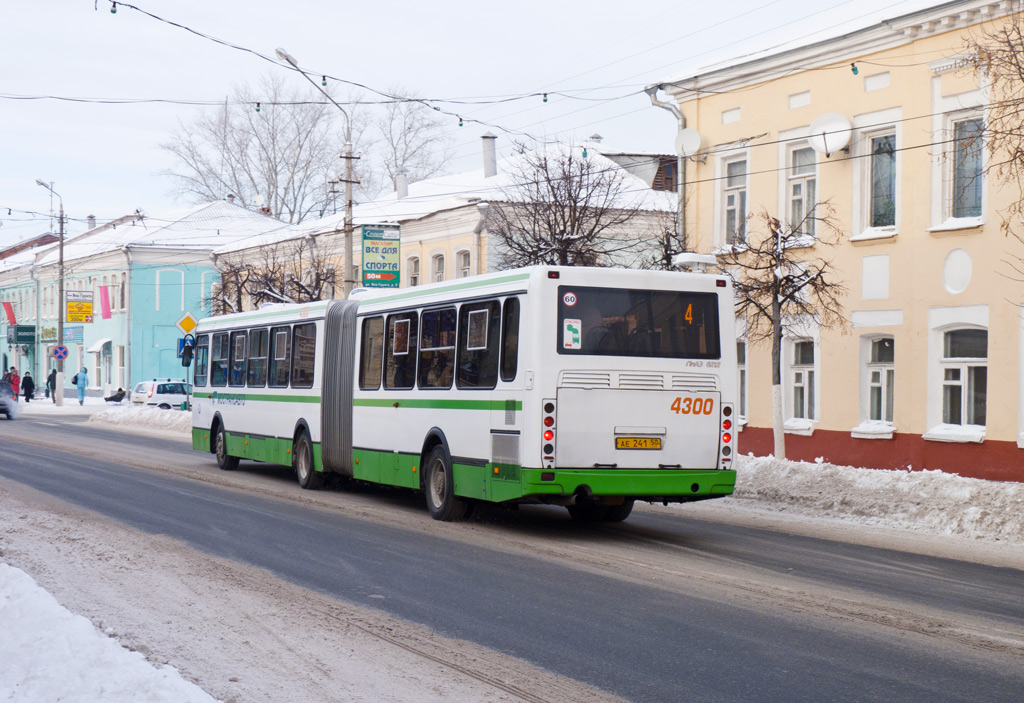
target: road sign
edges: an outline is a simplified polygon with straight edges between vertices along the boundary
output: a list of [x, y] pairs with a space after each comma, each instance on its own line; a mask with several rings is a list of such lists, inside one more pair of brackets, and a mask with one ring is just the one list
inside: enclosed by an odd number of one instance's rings
[[59, 346], [54, 347], [52, 354], [56, 360], [63, 360], [67, 358], [68, 354], [68, 347], [61, 345], [57, 345]]
[[184, 338], [179, 338], [177, 341], [177, 357], [182, 358], [184, 350], [186, 346], [194, 346], [194, 337], [188, 336]]
[[362, 283], [363, 287], [394, 288], [399, 287], [401, 262], [400, 255], [400, 225], [362, 225], [363, 250], [362, 255]]
[[191, 334], [198, 324], [198, 320], [189, 312], [186, 312], [176, 323], [176, 325], [181, 332], [186, 335]]

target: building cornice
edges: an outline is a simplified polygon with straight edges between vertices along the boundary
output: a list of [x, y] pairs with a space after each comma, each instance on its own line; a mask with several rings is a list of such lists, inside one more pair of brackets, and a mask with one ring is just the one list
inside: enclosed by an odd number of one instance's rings
[[[808, 70], [855, 61], [864, 56], [904, 45], [920, 39], [961, 29], [1010, 14], [1019, 3], [1015, 0], [956, 0], [892, 19], [855, 31], [750, 60], [738, 62], [726, 67], [671, 80], [658, 86], [682, 104], [712, 94], [729, 92]], [[955, 63], [964, 61], [964, 54], [939, 61]]]

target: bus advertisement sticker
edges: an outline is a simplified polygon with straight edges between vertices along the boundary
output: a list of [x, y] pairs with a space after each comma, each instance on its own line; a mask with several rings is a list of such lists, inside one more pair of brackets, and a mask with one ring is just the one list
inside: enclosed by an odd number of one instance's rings
[[581, 337], [582, 321], [579, 319], [571, 319], [567, 318], [563, 320], [563, 348], [576, 350], [581, 349]]

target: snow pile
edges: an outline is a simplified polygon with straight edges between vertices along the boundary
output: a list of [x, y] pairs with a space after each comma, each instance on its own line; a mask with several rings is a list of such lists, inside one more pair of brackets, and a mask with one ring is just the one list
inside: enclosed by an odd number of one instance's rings
[[125, 649], [114, 639], [98, 631], [90, 621], [65, 609], [30, 577], [21, 570], [0, 562], [0, 663], [0, 699], [13, 703], [43, 701], [130, 703], [145, 701], [149, 703], [211, 703], [216, 701], [197, 686], [184, 680], [176, 669], [167, 665], [157, 668], [146, 661], [142, 654]]
[[89, 422], [97, 422], [109, 425], [149, 428], [178, 432], [190, 432], [192, 425], [191, 413], [174, 410], [164, 410], [153, 407], [121, 407], [113, 406], [108, 409], [93, 413], [89, 418]]
[[766, 457], [746, 456], [737, 461], [737, 485], [734, 497], [762, 510], [854, 521], [862, 524], [1008, 542], [1024, 543], [1024, 484], [967, 478], [935, 470], [911, 471], [856, 468], [823, 463], [796, 462]]

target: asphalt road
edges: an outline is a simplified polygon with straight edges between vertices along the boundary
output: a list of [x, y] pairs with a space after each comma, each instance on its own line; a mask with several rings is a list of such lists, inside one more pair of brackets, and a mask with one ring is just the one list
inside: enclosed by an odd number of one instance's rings
[[[211, 456], [190, 451], [188, 442], [126, 434], [99, 426], [27, 418], [0, 426], [0, 475], [152, 533], [173, 536], [205, 552], [266, 568], [289, 581], [504, 652], [635, 701], [1014, 701], [1024, 700], [1024, 572], [680, 517], [674, 512], [638, 511], [623, 525], [584, 527], [570, 523], [563, 509], [533, 508], [484, 516], [483, 521], [437, 531], [424, 508], [421, 521], [385, 521], [349, 516], [343, 508], [307, 504], [287, 473], [244, 463], [238, 475], [243, 491], [163, 471], [161, 467], [190, 464], [199, 472], [218, 473]], [[409, 513], [421, 500], [403, 492], [355, 488], [358, 499], [376, 501], [383, 512]], [[243, 490], [247, 479], [276, 482], [285, 498]], [[459, 530], [474, 532], [470, 541]]]

